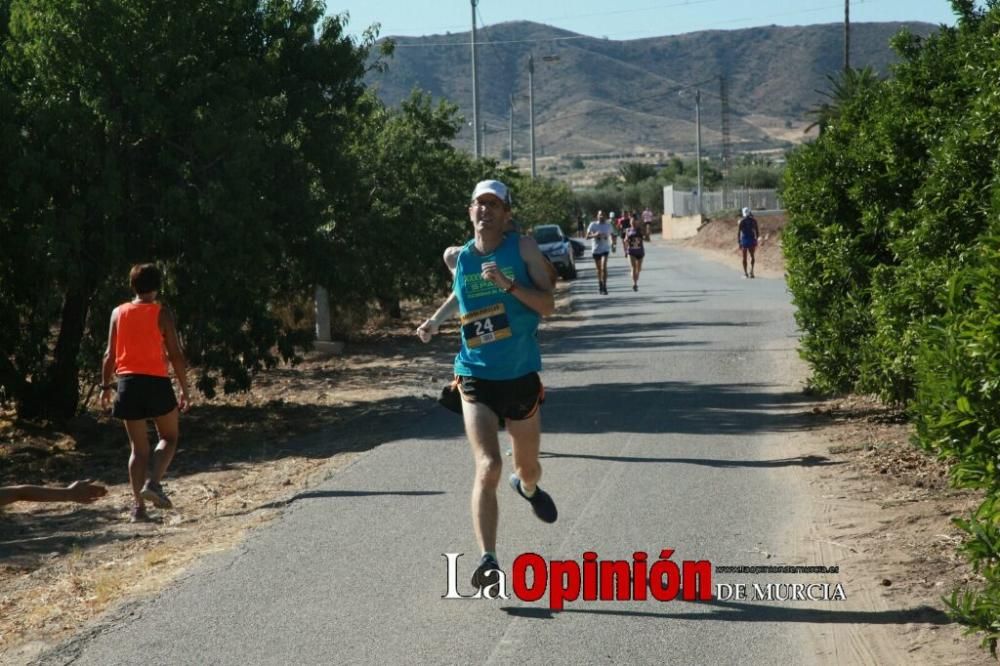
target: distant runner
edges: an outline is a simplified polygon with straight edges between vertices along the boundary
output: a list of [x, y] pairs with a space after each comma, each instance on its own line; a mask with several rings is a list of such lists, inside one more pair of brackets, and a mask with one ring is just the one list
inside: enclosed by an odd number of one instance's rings
[[600, 294], [607, 295], [607, 262], [615, 237], [613, 226], [607, 222], [603, 211], [598, 211], [597, 219], [589, 224], [587, 231], [587, 238], [592, 240], [592, 255], [595, 262]]
[[642, 214], [644, 237], [647, 241], [651, 239], [651, 228], [654, 216], [652, 211], [647, 205]]
[[[738, 243], [742, 253], [742, 262], [745, 278], [754, 278], [755, 250], [758, 244], [759, 236], [759, 228], [756, 220], [752, 215], [751, 208], [745, 207], [742, 210], [742, 216], [738, 224]], [[749, 273], [747, 270], [747, 257], [748, 251], [750, 256], [750, 262]]]
[[624, 211], [621, 216], [616, 222], [616, 231], [622, 242], [623, 252], [625, 251], [626, 247], [624, 243], [625, 238], [628, 231], [631, 227], [631, 220], [633, 216], [628, 211]]
[[633, 291], [638, 291], [638, 281], [644, 255], [644, 241], [638, 217], [632, 217], [631, 228], [627, 230], [623, 242], [626, 255], [630, 261], [633, 286]]

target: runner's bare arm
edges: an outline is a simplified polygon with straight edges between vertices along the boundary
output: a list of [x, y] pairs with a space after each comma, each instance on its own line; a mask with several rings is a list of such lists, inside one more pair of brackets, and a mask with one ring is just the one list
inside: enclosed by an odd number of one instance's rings
[[113, 352], [116, 342], [117, 316], [118, 310], [116, 307], [112, 312], [110, 319], [108, 339], [106, 350], [103, 357], [102, 368], [102, 389], [100, 399], [102, 407], [106, 409], [110, 406], [111, 392], [111, 382], [114, 374], [115, 360], [113, 357]]
[[180, 343], [172, 313], [168, 308], [164, 307], [160, 309], [159, 324], [167, 351], [168, 358], [174, 370], [181, 393], [180, 401], [178, 406], [181, 411], [186, 411], [190, 404], [188, 384], [186, 371], [187, 367], [185, 358]]
[[[458, 304], [456, 295], [453, 291], [432, 316], [421, 324], [416, 331], [417, 336], [425, 343], [429, 342], [432, 337], [438, 333], [440, 324], [455, 315], [458, 311]], [[444, 261], [450, 272], [454, 275], [457, 263], [458, 256], [461, 250], [461, 246], [454, 246], [446, 249], [443, 256]]]
[[[550, 316], [555, 310], [553, 290], [554, 286], [549, 272], [546, 266], [547, 261], [533, 238], [526, 236], [520, 238], [519, 245], [520, 253], [534, 286], [523, 285], [514, 281], [514, 289], [510, 293], [527, 306], [542, 316]], [[509, 287], [511, 281], [504, 277], [505, 284], [499, 286], [505, 289]]]
[[461, 252], [462, 248], [461, 246], [451, 246], [446, 249], [443, 255], [443, 259], [450, 272], [454, 275], [456, 269], [458, 258]]
[[105, 495], [107, 491], [105, 487], [93, 484], [90, 480], [72, 482], [67, 488], [51, 488], [42, 486], [26, 485], [0, 487], [0, 506], [19, 501], [46, 502], [57, 502], [70, 501], [82, 503], [90, 503]]

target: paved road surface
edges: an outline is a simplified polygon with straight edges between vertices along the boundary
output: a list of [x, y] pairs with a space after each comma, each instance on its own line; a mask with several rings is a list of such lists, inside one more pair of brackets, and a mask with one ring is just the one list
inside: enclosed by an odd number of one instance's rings
[[[46, 663], [98, 664], [338, 664], [342, 663], [565, 664], [631, 663], [714, 664], [802, 664], [816, 661], [805, 626], [780, 610], [781, 604], [758, 602], [570, 602], [562, 613], [549, 612], [546, 598], [538, 602], [446, 600], [446, 552], [461, 552], [459, 586], [466, 594], [476, 551], [468, 509], [472, 466], [458, 418], [436, 407], [319, 487], [303, 493], [277, 522], [256, 532], [236, 551], [210, 558], [156, 599], [126, 607], [116, 619], [46, 657]], [[802, 426], [796, 407], [802, 399], [795, 379], [786, 376], [795, 343], [792, 310], [783, 280], [743, 280], [737, 272], [661, 243], [650, 248], [638, 293], [632, 293], [623, 257], [612, 256], [608, 296], [598, 296], [592, 265], [581, 259], [581, 276], [572, 286], [579, 321], [542, 335], [549, 397], [544, 409], [543, 483], [560, 506], [556, 525], [542, 525], [506, 486], [501, 487], [499, 556], [506, 567], [519, 552], [535, 551], [548, 558], [581, 560], [583, 551], [594, 550], [604, 559], [629, 559], [634, 551], [675, 550], [674, 561], [707, 559], [716, 564], [780, 564], [784, 536], [803, 516], [802, 488], [795, 475], [809, 462], [774, 456], [786, 435]]]

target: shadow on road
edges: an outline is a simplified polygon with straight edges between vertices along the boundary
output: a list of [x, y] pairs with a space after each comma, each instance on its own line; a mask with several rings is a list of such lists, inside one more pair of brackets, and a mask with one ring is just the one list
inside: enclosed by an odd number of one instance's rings
[[840, 611], [805, 608], [796, 608], [711, 600], [704, 602], [696, 602], [698, 606], [713, 606], [717, 608], [707, 613], [666, 613], [647, 611], [575, 608], [565, 608], [559, 611], [535, 607], [502, 607], [509, 616], [531, 619], [553, 619], [560, 613], [572, 613], [628, 617], [642, 617], [667, 620], [791, 623], [844, 624], [862, 624], [877, 625], [917, 623], [921, 624], [946, 625], [954, 623], [943, 611], [927, 606], [923, 606], [907, 609], [892, 609], [884, 611]]
[[290, 498], [276, 501], [255, 507], [254, 510], [284, 507], [300, 500], [330, 498], [344, 498], [378, 496], [405, 496], [409, 497], [443, 495], [445, 491], [366, 491], [336, 490], [319, 490], [298, 493]]
[[590, 434], [610, 432], [672, 433], [708, 435], [715, 434], [744, 434], [798, 431], [818, 426], [816, 419], [807, 409], [813, 402], [800, 392], [773, 392], [774, 385], [754, 383], [734, 384], [706, 384], [678, 381], [600, 384], [547, 389], [543, 420], [545, 433], [573, 433]]
[[844, 464], [844, 461], [833, 461], [823, 456], [810, 455], [771, 460], [721, 460], [707, 459], [612, 456], [581, 454], [570, 454], [546, 451], [541, 451], [539, 458], [567, 458], [630, 463], [661, 463], [688, 464], [719, 468], [774, 468], [795, 466], [808, 467], [826, 466]]

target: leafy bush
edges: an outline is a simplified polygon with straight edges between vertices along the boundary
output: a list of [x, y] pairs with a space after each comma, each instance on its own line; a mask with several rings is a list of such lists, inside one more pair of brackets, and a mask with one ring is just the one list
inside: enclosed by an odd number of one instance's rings
[[871, 275], [875, 257], [880, 254], [879, 240], [863, 222], [857, 188], [859, 173], [863, 173], [864, 157], [858, 154], [857, 137], [861, 127], [869, 122], [882, 85], [874, 80], [868, 89], [857, 89], [851, 97], [842, 100], [837, 123], [827, 127], [818, 140], [803, 147], [791, 155], [784, 179], [783, 198], [790, 222], [783, 234], [782, 245], [788, 268], [788, 285], [797, 308], [796, 317], [802, 332], [801, 353], [812, 367], [811, 384], [818, 390], [836, 392], [851, 390], [856, 387], [865, 344], [875, 327], [871, 317]]
[[983, 489], [987, 498], [971, 517], [955, 522], [969, 535], [961, 549], [987, 581], [981, 590], [967, 589], [953, 593], [950, 605], [955, 616], [972, 629], [985, 632], [984, 642], [995, 652], [1000, 618], [1000, 501], [1000, 221], [1000, 186], [994, 187], [994, 213], [990, 233], [979, 245], [969, 265], [949, 279], [947, 294], [948, 313], [926, 329], [917, 364], [917, 393], [912, 406], [920, 445], [941, 457], [957, 461], [950, 467], [953, 484], [959, 487]]
[[812, 364], [812, 383], [823, 390], [869, 390], [895, 402], [908, 402], [917, 427], [917, 444], [951, 462], [951, 480], [956, 486], [984, 490], [985, 500], [973, 515], [956, 523], [968, 535], [962, 550], [985, 580], [984, 586], [956, 591], [947, 602], [954, 616], [974, 631], [984, 632], [983, 643], [995, 653], [1000, 633], [1000, 328], [1000, 138], [1000, 94], [995, 83], [1000, 77], [1000, 4], [990, 1], [982, 12], [966, 0], [951, 3], [959, 17], [958, 28], [944, 28], [924, 42], [903, 33], [893, 42], [902, 59], [890, 80], [881, 83], [853, 73], [836, 82], [835, 95], [818, 111], [820, 138], [793, 153], [784, 183], [790, 222], [783, 239], [799, 324], [803, 331], [802, 354]]

